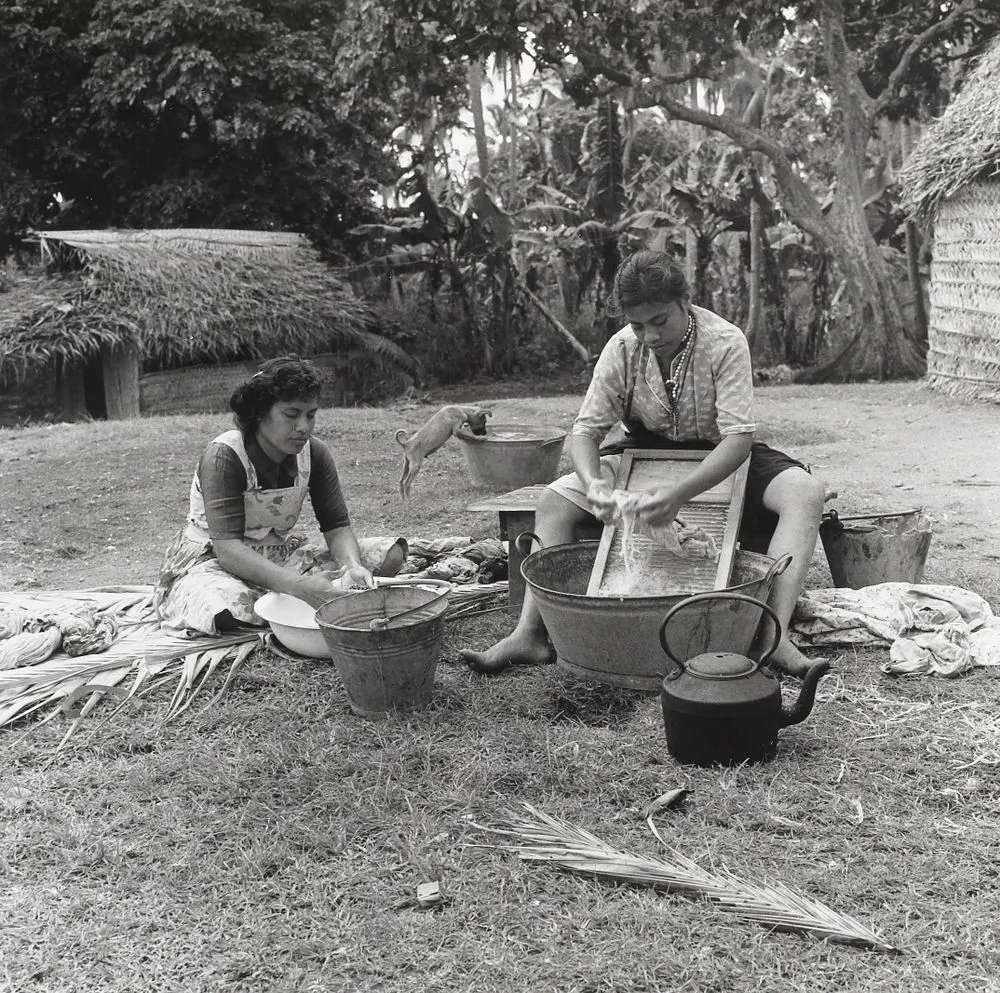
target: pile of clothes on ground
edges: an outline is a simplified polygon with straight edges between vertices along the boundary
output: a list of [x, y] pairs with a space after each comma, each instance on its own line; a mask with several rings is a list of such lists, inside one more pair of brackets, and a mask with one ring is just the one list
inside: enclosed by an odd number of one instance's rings
[[46, 610], [30, 611], [24, 607], [13, 604], [0, 604], [0, 671], [32, 665], [46, 660], [60, 649], [72, 658], [103, 651], [113, 643], [118, 634], [118, 627], [114, 617], [81, 607], [71, 610]]
[[508, 579], [507, 543], [494, 538], [475, 540], [470, 537], [423, 538], [419, 537], [391, 538], [365, 538], [360, 541], [363, 563], [378, 576], [382, 564], [390, 559], [391, 555], [402, 553], [406, 557], [395, 575], [450, 581], [458, 585], [495, 583]]
[[803, 593], [797, 603], [788, 635], [800, 647], [889, 644], [891, 659], [881, 668], [890, 675], [927, 673], [956, 677], [971, 667], [1000, 665], [1000, 618], [995, 616], [988, 602], [976, 593], [955, 586], [890, 582], [854, 589], [837, 587]]

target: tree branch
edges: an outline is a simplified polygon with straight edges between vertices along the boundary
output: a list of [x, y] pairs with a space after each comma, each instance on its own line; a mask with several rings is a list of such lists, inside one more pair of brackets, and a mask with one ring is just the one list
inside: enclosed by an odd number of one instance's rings
[[910, 64], [918, 52], [931, 41], [948, 30], [962, 17], [975, 11], [978, 7], [978, 0], [964, 0], [940, 21], [932, 25], [913, 38], [901, 55], [899, 61], [890, 74], [886, 85], [874, 102], [874, 114], [879, 114], [884, 111], [889, 102], [897, 95], [909, 71]]
[[784, 205], [789, 214], [802, 229], [826, 244], [831, 244], [832, 232], [812, 191], [796, 172], [784, 149], [765, 133], [731, 116], [713, 114], [684, 104], [665, 93], [658, 80], [650, 84], [632, 83], [632, 106], [639, 107], [657, 106], [667, 111], [671, 117], [708, 128], [726, 135], [747, 151], [759, 152], [767, 157], [773, 165], [775, 182], [785, 191]]
[[636, 109], [654, 106], [662, 108], [674, 118], [725, 134], [746, 150], [764, 154], [773, 164], [775, 181], [785, 192], [783, 199], [790, 216], [802, 229], [826, 244], [831, 244], [833, 233], [808, 185], [799, 177], [782, 146], [760, 130], [731, 116], [714, 114], [694, 108], [671, 97], [666, 91], [667, 87], [695, 79], [714, 78], [716, 74], [704, 63], [700, 62], [680, 74], [656, 73], [648, 81], [591, 50], [582, 48], [573, 51], [581, 65], [631, 92], [623, 102]]
[[526, 297], [539, 311], [557, 332], [563, 336], [570, 344], [575, 352], [585, 365], [590, 363], [593, 359], [589, 352], [571, 332], [559, 321], [548, 307], [525, 285], [523, 281], [519, 281], [519, 287]]
[[[637, 86], [637, 77], [628, 71], [612, 63], [592, 50], [582, 48], [574, 50], [574, 54], [583, 66], [593, 72], [604, 76], [618, 85], [629, 87]], [[660, 72], [653, 69], [651, 74], [656, 81], [669, 86], [698, 79], [718, 79], [719, 73], [705, 60], [701, 60], [682, 72], [674, 73]]]

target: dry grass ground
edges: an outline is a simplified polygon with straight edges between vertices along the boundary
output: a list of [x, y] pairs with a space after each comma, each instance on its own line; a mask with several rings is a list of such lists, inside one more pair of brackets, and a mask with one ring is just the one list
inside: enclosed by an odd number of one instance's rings
[[[65, 728], [59, 721], [1, 731], [6, 759], [0, 796], [0, 989], [15, 991], [464, 991], [557, 990], [584, 993], [643, 991], [999, 990], [1000, 736], [997, 671], [979, 668], [956, 680], [885, 677], [883, 650], [841, 653], [807, 723], [783, 730], [775, 762], [726, 770], [678, 766], [666, 751], [657, 697], [572, 681], [556, 667], [514, 671], [498, 679], [477, 678], [456, 661], [458, 646], [483, 647], [512, 624], [503, 612], [450, 623], [430, 710], [371, 722], [352, 716], [331, 665], [287, 662], [263, 650], [253, 656], [226, 697], [212, 708], [163, 727], [161, 698], [138, 701], [108, 725], [86, 725], [68, 752], [48, 761]], [[183, 516], [191, 470], [202, 444], [226, 419], [190, 417], [0, 431], [0, 589], [151, 582], [162, 548]], [[838, 491], [841, 514], [923, 505], [938, 521], [925, 578], [972, 588], [1000, 609], [997, 557], [1000, 463], [995, 408], [970, 406], [903, 385], [764, 389], [760, 405], [764, 434], [807, 461]], [[637, 811], [675, 786], [691, 790], [685, 805], [657, 816], [663, 837], [695, 861], [753, 879], [777, 879], [863, 921], [904, 953], [892, 956], [764, 930], [692, 899], [598, 882], [519, 862], [475, 826], [497, 823], [522, 801], [581, 825], [618, 847], [652, 855], [660, 848]], [[462, 509], [481, 494], [468, 484], [456, 442], [427, 460], [408, 509], [394, 495], [399, 456], [391, 430], [421, 423], [432, 407], [323, 411], [319, 433], [333, 445], [357, 526], [367, 534], [495, 534], [496, 522]], [[502, 400], [503, 416], [569, 425], [579, 397]], [[445, 899], [435, 910], [415, 907], [416, 886], [439, 880]], [[828, 585], [830, 573], [818, 551], [808, 585]]]

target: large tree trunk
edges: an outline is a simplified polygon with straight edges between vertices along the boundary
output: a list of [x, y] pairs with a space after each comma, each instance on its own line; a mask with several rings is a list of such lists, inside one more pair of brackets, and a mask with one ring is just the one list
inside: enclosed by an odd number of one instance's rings
[[925, 369], [924, 355], [906, 324], [887, 261], [872, 237], [864, 212], [862, 185], [865, 158], [875, 118], [873, 102], [861, 84], [844, 36], [844, 0], [821, 0], [824, 55], [831, 85], [842, 119], [842, 149], [838, 160], [835, 197], [829, 220], [828, 245], [846, 282], [851, 307], [849, 343], [834, 356], [797, 378], [806, 381], [909, 378], [922, 375]]
[[798, 374], [795, 379], [800, 382], [851, 381], [870, 379], [882, 380], [918, 377], [925, 372], [925, 358], [912, 330], [906, 323], [889, 265], [871, 234], [859, 199], [844, 197], [839, 191], [833, 210], [833, 226], [838, 233], [829, 246], [836, 264], [846, 283], [850, 308], [846, 343], [833, 356]]

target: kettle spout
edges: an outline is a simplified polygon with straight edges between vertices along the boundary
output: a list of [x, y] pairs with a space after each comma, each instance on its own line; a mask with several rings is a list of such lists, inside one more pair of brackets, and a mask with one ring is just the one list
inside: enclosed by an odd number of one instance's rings
[[802, 686], [798, 698], [791, 707], [783, 707], [780, 727], [785, 727], [802, 722], [810, 713], [814, 704], [817, 685], [820, 678], [830, 670], [831, 666], [829, 661], [824, 660], [815, 664], [808, 669], [802, 680]]

